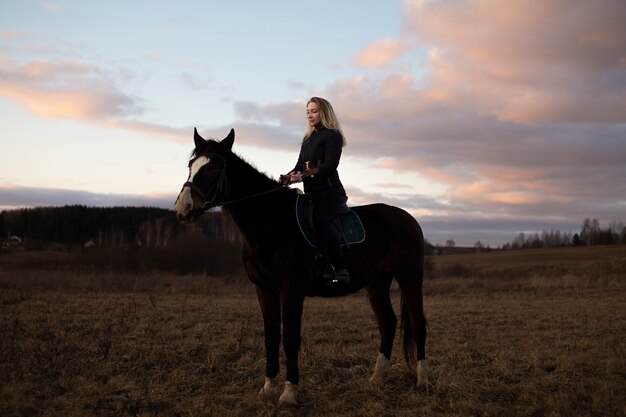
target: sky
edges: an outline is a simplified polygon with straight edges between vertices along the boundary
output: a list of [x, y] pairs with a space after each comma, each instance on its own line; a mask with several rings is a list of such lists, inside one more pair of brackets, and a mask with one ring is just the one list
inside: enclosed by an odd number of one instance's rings
[[451, 239], [460, 247], [481, 243], [495, 248], [522, 234], [546, 231], [579, 232], [584, 218], [597, 218], [603, 228], [614, 220], [626, 220], [626, 21], [625, 0], [428, 0], [208, 1], [126, 1], [0, 0], [0, 209], [77, 204], [92, 206], [156, 206], [170, 209], [188, 174], [187, 163], [193, 144], [193, 127], [206, 137], [223, 139], [232, 127], [236, 132], [234, 151], [272, 178], [289, 171], [295, 164], [305, 127], [306, 103], [311, 96], [321, 96], [332, 102], [347, 139], [339, 169], [351, 206], [380, 202], [402, 207], [418, 219], [429, 242], [440, 245]]

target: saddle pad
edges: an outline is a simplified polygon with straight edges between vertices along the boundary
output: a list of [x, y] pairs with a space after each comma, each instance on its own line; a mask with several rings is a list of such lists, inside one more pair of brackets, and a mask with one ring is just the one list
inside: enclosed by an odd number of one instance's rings
[[[346, 247], [346, 240], [348, 245], [360, 243], [365, 240], [365, 231], [359, 217], [352, 209], [345, 213], [341, 213], [339, 217], [343, 235], [345, 240], [342, 239], [341, 245]], [[298, 195], [295, 206], [297, 223], [303, 236], [309, 245], [315, 248], [318, 248], [318, 241], [312, 229], [309, 221], [310, 203], [308, 196], [304, 195]]]

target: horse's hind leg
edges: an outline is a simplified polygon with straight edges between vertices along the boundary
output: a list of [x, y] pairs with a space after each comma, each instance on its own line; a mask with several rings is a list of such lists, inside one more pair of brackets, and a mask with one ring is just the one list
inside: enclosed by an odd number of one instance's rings
[[394, 312], [390, 297], [390, 287], [393, 277], [390, 275], [383, 275], [372, 283], [367, 289], [369, 297], [370, 304], [376, 316], [380, 338], [380, 348], [373, 375], [370, 379], [370, 383], [380, 383], [384, 377], [390, 366], [390, 360], [397, 323], [397, 318]]
[[423, 308], [423, 297], [422, 288], [423, 274], [405, 273], [397, 273], [396, 278], [399, 284], [402, 294], [401, 309], [402, 307], [403, 347], [406, 361], [409, 366], [416, 365], [417, 379], [418, 377], [417, 385], [420, 386], [428, 384], [428, 366], [425, 356], [425, 347], [427, 332], [427, 323]]

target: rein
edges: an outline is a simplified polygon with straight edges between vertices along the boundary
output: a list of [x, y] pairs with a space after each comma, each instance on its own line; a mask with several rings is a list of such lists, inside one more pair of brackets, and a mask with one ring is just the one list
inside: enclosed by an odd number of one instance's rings
[[225, 205], [232, 204], [254, 198], [281, 190], [285, 188], [284, 185], [276, 188], [257, 193], [247, 196], [234, 200], [226, 201], [215, 203], [207, 201], [203, 204], [202, 209], [206, 212], [212, 208]]
[[226, 176], [226, 167], [227, 159], [221, 155], [213, 153], [203, 153], [196, 156], [216, 157], [222, 160], [224, 164], [223, 168], [220, 169], [220, 175], [216, 185], [210, 191], [214, 194], [210, 197], [201, 190], [197, 185], [190, 181], [184, 182], [183, 189], [186, 185], [191, 191], [201, 196], [204, 201], [201, 209], [195, 209], [198, 211], [206, 212], [215, 207], [232, 204], [251, 199], [271, 193], [281, 190], [286, 187], [281, 185], [281, 186], [232, 200], [217, 202], [215, 201], [220, 193], [226, 195], [228, 186]]

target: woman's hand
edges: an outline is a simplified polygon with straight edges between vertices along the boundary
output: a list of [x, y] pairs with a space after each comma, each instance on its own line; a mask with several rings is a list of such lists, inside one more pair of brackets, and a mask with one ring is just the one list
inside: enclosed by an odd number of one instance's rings
[[279, 177], [278, 182], [286, 186], [287, 185], [294, 183], [301, 182], [302, 180], [302, 173], [293, 171], [288, 174], [284, 175], [281, 174]]
[[293, 183], [297, 183], [302, 181], [302, 176], [300, 172], [299, 171], [297, 172], [291, 172], [290, 175], [290, 182]]
[[291, 182], [290, 178], [290, 174], [286, 174], [286, 175], [281, 174], [278, 181], [279, 183], [285, 186], [289, 185]]

